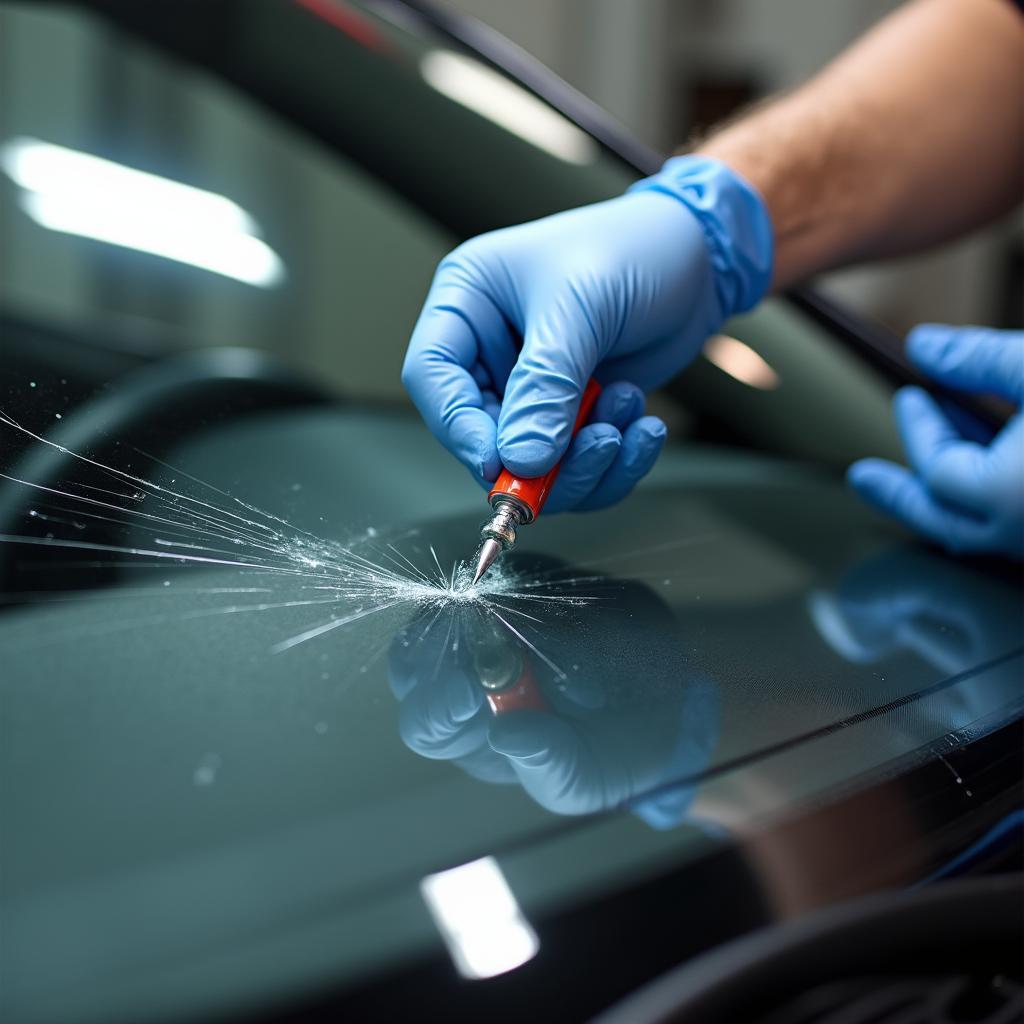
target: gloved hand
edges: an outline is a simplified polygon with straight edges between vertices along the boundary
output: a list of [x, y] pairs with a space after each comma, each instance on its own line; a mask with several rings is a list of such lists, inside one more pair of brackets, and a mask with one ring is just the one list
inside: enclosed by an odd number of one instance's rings
[[1015, 403], [1019, 410], [988, 444], [966, 439], [934, 399], [918, 387], [905, 387], [896, 395], [895, 414], [912, 469], [874, 458], [854, 462], [848, 473], [849, 482], [864, 498], [953, 552], [1003, 553], [1024, 559], [1024, 425], [1019, 408], [1024, 399], [1024, 332], [920, 324], [908, 337], [907, 354], [927, 375], [953, 389], [998, 395]]
[[[710, 158], [682, 157], [670, 160], [658, 175], [640, 182], [619, 198], [479, 236], [460, 246], [441, 263], [412, 336], [403, 371], [403, 382], [432, 432], [484, 484], [495, 480], [503, 466], [523, 477], [541, 476], [569, 449], [546, 510], [598, 508], [619, 501], [652, 466], [667, 434], [663, 422], [644, 413], [643, 392], [660, 385], [688, 363], [727, 317], [756, 305], [771, 282], [772, 229], [762, 199], [726, 166]], [[581, 394], [591, 375], [605, 386], [589, 423], [568, 446]]]

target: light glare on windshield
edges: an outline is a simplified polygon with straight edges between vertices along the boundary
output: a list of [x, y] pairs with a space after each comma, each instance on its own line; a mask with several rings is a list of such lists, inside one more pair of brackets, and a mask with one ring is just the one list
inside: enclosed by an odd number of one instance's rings
[[0, 147], [0, 166], [22, 190], [21, 207], [36, 223], [48, 229], [73, 234], [167, 258], [260, 287], [270, 287], [284, 279], [284, 267], [279, 255], [258, 236], [259, 227], [248, 213], [229, 198], [62, 146], [24, 137], [12, 139]]
[[727, 335], [718, 334], [711, 337], [704, 346], [703, 354], [711, 363], [736, 380], [751, 387], [763, 390], [773, 390], [779, 386], [780, 380], [778, 373], [755, 351], [747, 344]]
[[518, 85], [477, 61], [449, 51], [435, 50], [424, 55], [421, 64], [421, 73], [426, 82], [437, 91], [555, 157], [569, 163], [584, 165], [593, 162], [596, 154], [596, 146], [592, 138], [559, 113]]
[[424, 878], [421, 883], [422, 894], [445, 940], [459, 973], [470, 979], [485, 979], [513, 970], [534, 957], [540, 947], [537, 935], [524, 916], [500, 868], [493, 857], [486, 857]]

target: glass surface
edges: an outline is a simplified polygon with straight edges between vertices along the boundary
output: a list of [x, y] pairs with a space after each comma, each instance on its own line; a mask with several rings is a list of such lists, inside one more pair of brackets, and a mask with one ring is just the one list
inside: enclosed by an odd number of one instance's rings
[[[438, 260], [454, 245], [455, 237], [361, 169], [206, 74], [166, 58], [113, 30], [98, 18], [59, 7], [27, 5], [0, 10], [0, 37], [6, 74], [0, 107], [0, 136], [4, 214], [0, 234], [5, 271], [0, 280], [0, 300], [10, 312], [76, 326], [97, 324], [162, 349], [243, 344], [271, 352], [342, 393], [394, 397], [399, 389], [400, 348], [380, 342], [407, 336]], [[237, 231], [263, 240], [281, 260], [280, 278], [241, 280], [230, 275], [249, 271], [243, 253], [227, 252], [215, 271], [194, 265], [220, 244], [231, 246], [235, 225], [215, 232], [209, 224], [218, 211], [187, 195], [172, 210], [190, 237], [175, 260], [145, 250], [176, 229], [151, 213], [151, 207], [175, 203], [169, 184], [184, 183], [238, 204], [253, 223]], [[146, 172], [155, 179], [99, 180], [94, 196], [79, 158], [100, 156], [114, 167]], [[89, 207], [89, 220], [70, 218], [66, 231], [40, 223], [39, 201]], [[123, 229], [122, 220], [134, 221], [125, 245], [108, 244], [89, 233]], [[18, 157], [43, 163], [38, 181], [14, 165]]]
[[[38, 534], [4, 546], [9, 607], [0, 620], [4, 680], [2, 725], [5, 927], [15, 1004], [60, 1007], [98, 999], [97, 1019], [117, 1019], [169, 985], [168, 966], [231, 952], [241, 973], [204, 981], [191, 998], [238, 999], [324, 971], [336, 980], [420, 948], [432, 935], [415, 909], [388, 916], [388, 900], [412, 901], [421, 875], [580, 827], [588, 856], [567, 875], [551, 869], [527, 904], [534, 912], [586, 886], [599, 892], [649, 872], [652, 857], [685, 858], [762, 811], [819, 793], [952, 735], [987, 729], [1020, 712], [1019, 596], [1012, 584], [905, 543], [819, 471], [697, 446], [665, 460], [648, 486], [619, 508], [597, 516], [542, 518], [484, 587], [467, 591], [457, 562], [472, 553], [480, 501], [411, 417], [326, 409], [265, 414], [197, 432], [158, 463], [135, 453], [131, 477], [73, 459], [62, 462], [53, 488], [87, 503], [38, 492], [26, 511]], [[795, 772], [773, 759], [788, 749], [831, 743], [838, 730], [843, 747]], [[590, 814], [616, 809], [617, 833], [594, 842]], [[306, 961], [309, 928], [337, 930], [329, 949]], [[256, 970], [262, 941], [280, 950], [274, 969]], [[117, 982], [126, 971], [136, 975], [137, 991]]]

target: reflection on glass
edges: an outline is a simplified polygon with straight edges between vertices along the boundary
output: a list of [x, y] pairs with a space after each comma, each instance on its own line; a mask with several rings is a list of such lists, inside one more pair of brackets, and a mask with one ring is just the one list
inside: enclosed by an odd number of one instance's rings
[[775, 370], [750, 346], [728, 335], [719, 334], [711, 337], [704, 346], [703, 354], [711, 363], [736, 380], [749, 386], [763, 390], [773, 390], [779, 386], [780, 380]]
[[[707, 826], [739, 831], [924, 750], [938, 750], [956, 770], [951, 731], [979, 732], [1020, 705], [1019, 592], [1004, 579], [925, 550], [883, 552], [889, 534], [838, 485], [782, 463], [693, 448], [619, 507], [591, 516], [541, 518], [528, 544], [473, 590], [461, 585], [457, 563], [479, 522], [479, 491], [469, 491], [464, 511], [440, 502], [470, 483], [420, 426], [350, 407], [273, 410], [214, 423], [184, 416], [182, 401], [155, 403], [136, 375], [111, 385], [118, 402], [148, 413], [115, 434], [104, 395], [52, 420], [61, 390], [33, 376], [0, 427], [0, 696], [0, 776], [19, 780], [3, 789], [7, 929], [19, 1005], [46, 1005], [77, 978], [119, 979], [194, 948], [240, 953], [216, 937], [290, 930], [314, 906], [338, 916], [330, 953], [340, 962], [379, 965], [422, 935], [355, 924], [373, 901], [402, 892], [415, 909], [422, 895], [406, 881], [502, 849], [540, 851], [559, 871], [517, 874], [532, 907], [631, 884], [668, 853], [681, 864], [705, 847]], [[821, 863], [857, 865], [855, 830], [815, 838], [812, 861], [787, 848], [763, 849], [762, 865], [796, 909]], [[471, 943], [465, 962], [479, 973], [511, 964], [530, 948], [521, 935]], [[852, 661], [819, 631], [808, 612], [809, 594], [831, 594]], [[395, 522], [413, 492], [420, 520]], [[560, 818], [612, 809], [629, 810], [599, 820]]]
[[1005, 601], [994, 582], [955, 562], [917, 547], [908, 546], [884, 552], [850, 568], [834, 592], [814, 591], [809, 597], [809, 610], [820, 632], [836, 652], [854, 663], [871, 664], [903, 651], [913, 652], [945, 673], [957, 673], [980, 664], [995, 651], [1011, 650], [1021, 641], [1019, 611]]
[[486, 979], [513, 970], [534, 957], [539, 949], [539, 939], [525, 917], [498, 864], [491, 856], [427, 876], [420, 883], [422, 895], [442, 935], [459, 973], [468, 979]]
[[43, 227], [157, 255], [264, 288], [281, 282], [285, 271], [279, 256], [258, 235], [258, 226], [246, 211], [226, 197], [78, 151], [24, 136], [7, 141], [0, 149], [0, 164], [8, 176], [24, 190], [19, 203], [30, 217]]
[[421, 63], [421, 73], [429, 85], [450, 99], [471, 110], [564, 162], [583, 165], [592, 162], [596, 156], [596, 144], [589, 136], [552, 108], [520, 86], [472, 58], [444, 50], [433, 50], [425, 54]]
[[672, 781], [691, 779], [707, 766], [718, 736], [717, 695], [709, 679], [689, 666], [673, 636], [671, 611], [649, 587], [635, 582], [589, 579], [585, 593], [598, 595], [576, 599], [584, 614], [572, 614], [573, 571], [552, 561], [513, 555], [505, 567], [527, 592], [542, 581], [550, 601], [562, 596], [566, 606], [552, 609], [529, 640], [512, 621], [523, 613], [504, 602], [496, 606], [451, 604], [438, 612], [427, 609], [401, 630], [392, 645], [389, 672], [393, 692], [401, 703], [399, 733], [408, 747], [426, 758], [453, 761], [472, 776], [495, 783], [517, 783], [540, 805], [558, 814], [586, 814], [626, 804], [656, 828], [680, 823], [693, 791], [686, 785], [647, 801], [644, 796]]
[[[1007, 600], [999, 582], [916, 545], [886, 550], [848, 568], [835, 591], [815, 590], [808, 595], [808, 611], [820, 634], [835, 652], [856, 665], [876, 665], [912, 653], [948, 678], [976, 668], [996, 655], [1019, 648], [1021, 635], [1020, 608]], [[1017, 664], [987, 675], [984, 685], [973, 679], [948, 689], [942, 706], [966, 721], [981, 717], [993, 706], [994, 688], [1002, 687], [1008, 697], [1016, 687]]]

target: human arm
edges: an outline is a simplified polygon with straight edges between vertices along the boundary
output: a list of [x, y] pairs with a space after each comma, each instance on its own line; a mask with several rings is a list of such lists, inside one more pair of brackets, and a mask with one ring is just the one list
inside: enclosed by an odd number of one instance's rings
[[713, 135], [698, 151], [721, 160], [746, 179], [767, 202], [775, 233], [774, 286], [784, 287], [815, 272], [844, 264], [910, 252], [953, 238], [994, 218], [1019, 201], [1024, 190], [1024, 17], [1008, 0], [914, 0], [891, 14], [807, 84]]
[[967, 436], [928, 392], [909, 386], [898, 391], [893, 407], [910, 465], [909, 469], [881, 459], [863, 459], [851, 465], [847, 479], [863, 498], [932, 540], [957, 553], [1001, 553], [1024, 560], [1024, 421], [1021, 410], [1024, 399], [1024, 332], [971, 327], [961, 328], [935, 324], [916, 327], [906, 344], [910, 358], [926, 376], [952, 390], [995, 395], [1012, 403], [1017, 410], [994, 436], [978, 440]]

